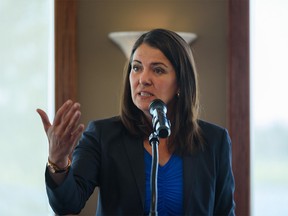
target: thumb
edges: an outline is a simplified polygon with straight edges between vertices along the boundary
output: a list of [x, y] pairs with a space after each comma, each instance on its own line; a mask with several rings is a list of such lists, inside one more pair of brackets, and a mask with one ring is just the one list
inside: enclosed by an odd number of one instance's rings
[[44, 129], [47, 134], [48, 129], [50, 128], [51, 124], [47, 115], [48, 114], [44, 113], [46, 112], [40, 109], [38, 109], [36, 110], [39, 115], [40, 115], [44, 128]]

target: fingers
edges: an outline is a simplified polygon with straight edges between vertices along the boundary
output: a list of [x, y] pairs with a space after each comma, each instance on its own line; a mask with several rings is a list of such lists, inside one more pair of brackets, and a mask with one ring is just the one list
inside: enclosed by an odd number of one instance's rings
[[53, 126], [58, 127], [59, 125], [59, 131], [60, 129], [63, 133], [67, 131], [67, 130], [71, 132], [76, 126], [75, 127], [75, 122], [80, 119], [81, 114], [80, 111], [80, 104], [78, 103], [74, 103], [70, 100], [69, 100], [63, 104], [57, 112], [53, 123]]
[[36, 110], [39, 115], [40, 115], [44, 128], [45, 132], [47, 133], [48, 130], [51, 125], [51, 124], [47, 115], [43, 110], [39, 109]]
[[77, 139], [78, 139], [84, 130], [84, 124], [80, 124], [77, 128], [77, 129], [72, 132], [71, 135], [72, 136], [76, 138]]
[[82, 133], [84, 130], [84, 126], [85, 125], [81, 124], [75, 129], [77, 130], [74, 130], [71, 134], [71, 139], [72, 139], [74, 143], [73, 150], [75, 146], [77, 142], [77, 141], [80, 137]]
[[69, 129], [73, 130], [75, 125], [79, 120], [81, 115], [80, 108], [80, 104], [78, 103], [76, 103], [72, 105], [62, 118], [62, 123], [63, 127]]
[[58, 110], [55, 116], [53, 123], [54, 126], [58, 125], [62, 122], [61, 121], [66, 114], [69, 110], [73, 104], [74, 103], [70, 100], [67, 100]]
[[79, 123], [81, 115], [81, 113], [78, 109], [80, 108], [80, 105], [78, 104], [74, 104], [74, 109], [73, 109], [65, 116], [65, 120], [66, 122], [64, 123], [65, 127], [65, 134], [69, 135], [67, 136], [72, 136], [72, 135], [77, 127], [79, 127]]
[[53, 133], [51, 130], [51, 133], [53, 137], [56, 142], [55, 143], [66, 146], [69, 150], [69, 146], [73, 146], [79, 136], [80, 136], [84, 129], [84, 125], [79, 124], [81, 116], [80, 108], [80, 104], [78, 103], [74, 103], [70, 100], [68, 100], [60, 107], [55, 116], [55, 118], [53, 124]]

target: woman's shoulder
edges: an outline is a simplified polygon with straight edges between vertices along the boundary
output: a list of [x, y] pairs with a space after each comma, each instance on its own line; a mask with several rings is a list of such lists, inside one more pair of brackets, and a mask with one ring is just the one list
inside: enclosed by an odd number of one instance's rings
[[224, 138], [225, 139], [230, 139], [228, 133], [227, 129], [225, 127], [218, 125], [217, 124], [202, 120], [198, 120], [198, 124], [201, 130], [202, 135], [207, 142], [213, 141], [220, 140]]
[[121, 123], [121, 119], [120, 116], [111, 116], [113, 117], [102, 118], [94, 120], [92, 120], [88, 123], [91, 124], [96, 124], [101, 125], [114, 124], [116, 123], [117, 124]]
[[225, 128], [224, 127], [214, 123], [199, 119], [198, 122], [198, 124], [202, 130], [206, 130], [210, 131], [209, 130], [217, 132], [218, 131], [222, 131], [227, 129]]
[[98, 129], [104, 130], [108, 129], [106, 130], [124, 129], [124, 126], [121, 121], [120, 116], [114, 116], [112, 117], [99, 119], [91, 121], [88, 123], [87, 130], [100, 130]]
[[126, 136], [127, 132], [126, 128], [124, 126], [121, 121], [120, 117], [117, 116], [106, 118], [94, 120], [89, 122], [83, 134], [83, 139], [87, 139], [100, 140], [103, 142], [111, 142], [120, 138], [121, 137]]

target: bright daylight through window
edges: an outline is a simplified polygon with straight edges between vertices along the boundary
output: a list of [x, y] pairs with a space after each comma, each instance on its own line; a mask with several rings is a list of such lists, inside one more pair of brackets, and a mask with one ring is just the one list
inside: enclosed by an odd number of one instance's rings
[[48, 104], [53, 106], [53, 102], [48, 103], [49, 93], [53, 96], [53, 86], [49, 80], [51, 80], [51, 70], [53, 67], [52, 57], [53, 49], [53, 0], [31, 0], [27, 1], [13, 0], [0, 0], [0, 21], [1, 25], [0, 44], [0, 60], [1, 64], [0, 81], [0, 117], [1, 121], [0, 128], [0, 162], [1, 166], [0, 185], [0, 215], [6, 216], [27, 215], [33, 216], [48, 215], [50, 211], [45, 189], [44, 176], [45, 165], [47, 160], [47, 139], [40, 119], [35, 109], [39, 107], [49, 111]]
[[288, 87], [287, 83], [288, 79], [287, 59], [288, 43], [288, 0], [250, 0], [250, 16], [251, 24], [250, 28], [251, 36], [251, 135], [251, 166], [252, 180], [251, 184], [252, 198], [251, 208], [253, 216], [270, 216], [274, 215], [281, 216], [288, 215], [288, 99], [287, 95], [288, 91]]

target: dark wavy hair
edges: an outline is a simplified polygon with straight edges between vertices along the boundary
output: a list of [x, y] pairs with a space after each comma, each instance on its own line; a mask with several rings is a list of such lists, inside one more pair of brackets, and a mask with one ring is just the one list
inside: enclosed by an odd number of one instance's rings
[[172, 109], [173, 116], [169, 116], [171, 123], [171, 134], [168, 143], [168, 148], [171, 153], [175, 152], [182, 155], [186, 153], [191, 153], [197, 149], [203, 148], [203, 145], [201, 133], [198, 123], [199, 113], [199, 97], [196, 71], [192, 53], [190, 46], [179, 35], [172, 31], [163, 29], [155, 29], [141, 35], [135, 43], [132, 49], [129, 61], [127, 63], [124, 70], [124, 81], [120, 111], [120, 117], [124, 125], [131, 134], [144, 138], [150, 135], [152, 130], [151, 123], [147, 121], [142, 111], [137, 108], [134, 104], [131, 97], [131, 89], [129, 79], [129, 75], [131, 71], [131, 62], [135, 51], [140, 45], [144, 43], [152, 47], [160, 50], [172, 64], [175, 70], [178, 84], [180, 91], [180, 96], [175, 95], [176, 101], [173, 105]]

